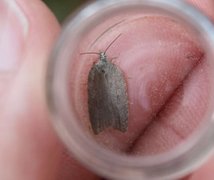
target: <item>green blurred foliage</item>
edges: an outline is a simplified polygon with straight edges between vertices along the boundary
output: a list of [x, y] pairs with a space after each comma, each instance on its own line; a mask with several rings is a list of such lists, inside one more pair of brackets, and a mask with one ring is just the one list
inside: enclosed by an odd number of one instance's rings
[[60, 22], [61, 22], [73, 11], [82, 4], [85, 0], [44, 0], [44, 1], [54, 13]]

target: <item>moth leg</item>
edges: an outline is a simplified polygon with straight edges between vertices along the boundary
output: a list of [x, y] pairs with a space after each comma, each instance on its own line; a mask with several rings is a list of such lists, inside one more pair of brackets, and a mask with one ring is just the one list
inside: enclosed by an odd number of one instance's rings
[[113, 63], [115, 63], [115, 60], [119, 57], [114, 57], [109, 60]]

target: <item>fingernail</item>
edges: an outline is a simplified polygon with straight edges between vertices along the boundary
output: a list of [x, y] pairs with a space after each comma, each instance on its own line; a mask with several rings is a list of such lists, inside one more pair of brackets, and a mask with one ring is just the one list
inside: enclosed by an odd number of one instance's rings
[[28, 31], [28, 21], [24, 13], [15, 0], [1, 0], [0, 3], [0, 72], [13, 72], [19, 65], [20, 64], [23, 52], [23, 49], [25, 41]]

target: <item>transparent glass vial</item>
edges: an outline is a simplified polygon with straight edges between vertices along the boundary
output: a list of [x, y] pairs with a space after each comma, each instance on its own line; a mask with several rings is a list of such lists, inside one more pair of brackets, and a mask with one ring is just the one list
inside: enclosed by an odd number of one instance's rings
[[[55, 47], [49, 62], [47, 76], [47, 98], [52, 116], [54, 126], [58, 134], [62, 140], [77, 159], [90, 169], [98, 174], [107, 178], [125, 180], [133, 179], [137, 180], [143, 179], [147, 180], [161, 179], [165, 180], [179, 178], [191, 172], [201, 165], [209, 156], [213, 150], [214, 126], [213, 114], [214, 110], [214, 77], [214, 35], [214, 28], [209, 19], [192, 6], [180, 0], [144, 0], [140, 1], [136, 0], [110, 0], [106, 1], [97, 1], [88, 5], [82, 9], [74, 16], [70, 17], [64, 27], [60, 37]], [[206, 64], [200, 70], [201, 72], [206, 71], [206, 81], [208, 81], [206, 101], [205, 108], [198, 124], [194, 125], [195, 129], [191, 129], [192, 133], [171, 148], [158, 152], [149, 154], [149, 152], [143, 154], [136, 152], [132, 154], [127, 150], [120, 150], [114, 149], [115, 144], [110, 145], [108, 137], [112, 138], [112, 134], [118, 137], [126, 137], [130, 142], [129, 136], [134, 136], [135, 130], [132, 123], [135, 112], [134, 106], [136, 101], [133, 100], [131, 88], [136, 78], [135, 74], [129, 74], [129, 66], [134, 66], [137, 72], [137, 67], [141, 64], [145, 66], [151, 65], [140, 58], [133, 58], [131, 52], [132, 48], [139, 48], [139, 57], [141, 51], [145, 45], [143, 41], [139, 47], [132, 47], [135, 42], [141, 41], [141, 36], [145, 32], [137, 30], [140, 23], [130, 24], [130, 22], [152, 17], [159, 21], [159, 17], [168, 19], [170, 23], [162, 27], [164, 28], [175, 27], [179, 24], [185, 37], [190, 35], [192, 40], [203, 53], [203, 60], [195, 64]], [[121, 134], [112, 130], [108, 130], [100, 135], [94, 135], [91, 129], [88, 115], [87, 92], [88, 80], [87, 82], [88, 73], [93, 65], [100, 58], [95, 55], [80, 55], [82, 53], [103, 51], [107, 46], [118, 34], [122, 34], [119, 40], [113, 44], [106, 54], [112, 58], [117, 57], [114, 63], [123, 70], [127, 80], [128, 91], [130, 102], [129, 128], [128, 132]], [[184, 61], [194, 61], [195, 54], [186, 54]], [[158, 26], [154, 24], [150, 36], [154, 35], [159, 32]], [[180, 98], [182, 109], [189, 100], [189, 99], [184, 98]], [[176, 55], [176, 47], [179, 47], [179, 43], [169, 45], [175, 47], [171, 56]], [[158, 94], [161, 90], [162, 86], [150, 89]], [[164, 84], [164, 92], [168, 92], [170, 88]], [[151, 83], [143, 81], [144, 85], [143, 88], [147, 87]], [[181, 123], [174, 128], [183, 128]], [[182, 73], [189, 67], [184, 66]], [[194, 97], [191, 101], [198, 101]], [[166, 107], [170, 110], [170, 103]], [[142, 94], [142, 99], [147, 99]], [[141, 122], [144, 117], [139, 117]], [[148, 33], [144, 38], [149, 37]], [[164, 68], [161, 72], [166, 72]], [[167, 72], [164, 77], [168, 77]], [[154, 148], [158, 149], [157, 144]], [[101, 141], [105, 138], [105, 142]], [[159, 53], [154, 51], [154, 54]], [[158, 96], [159, 99], [163, 96]], [[157, 97], [153, 95], [150, 97]]]

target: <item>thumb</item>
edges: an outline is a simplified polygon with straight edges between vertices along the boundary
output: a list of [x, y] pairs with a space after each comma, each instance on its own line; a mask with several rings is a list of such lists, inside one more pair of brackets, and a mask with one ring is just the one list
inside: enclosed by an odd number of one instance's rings
[[31, 0], [33, 1], [21, 0], [0, 0], [0, 54], [1, 58], [0, 69], [0, 91], [1, 95], [0, 104], [0, 159], [0, 179], [10, 180], [14, 179], [31, 180], [45, 179], [45, 180], [53, 178], [59, 156], [59, 147], [57, 139], [53, 134], [49, 124], [43, 96], [44, 92], [42, 87], [44, 78], [45, 64], [52, 45], [59, 31], [59, 26], [52, 14], [47, 9], [41, 1]]

